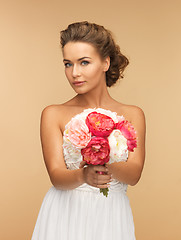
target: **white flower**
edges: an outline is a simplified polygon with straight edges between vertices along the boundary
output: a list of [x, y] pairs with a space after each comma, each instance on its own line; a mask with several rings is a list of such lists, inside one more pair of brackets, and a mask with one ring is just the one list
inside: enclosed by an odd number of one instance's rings
[[79, 148], [77, 148], [74, 146], [73, 145], [68, 138], [64, 135], [63, 138], [63, 145], [64, 157], [66, 161], [66, 158], [70, 159], [70, 157], [73, 161], [73, 162], [82, 157], [81, 153], [81, 149]]
[[124, 159], [127, 152], [127, 140], [122, 134], [120, 130], [116, 129], [112, 131], [112, 132], [108, 138], [109, 143], [110, 147], [110, 158], [109, 162], [111, 163], [115, 161], [120, 161]]
[[124, 116], [123, 115], [121, 116], [117, 116], [118, 122], [121, 122], [125, 120]]

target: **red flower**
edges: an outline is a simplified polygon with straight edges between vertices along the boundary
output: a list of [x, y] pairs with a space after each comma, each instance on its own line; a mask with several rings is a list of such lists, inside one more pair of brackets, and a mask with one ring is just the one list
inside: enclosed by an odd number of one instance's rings
[[123, 121], [119, 122], [118, 122], [116, 126], [116, 128], [120, 130], [123, 135], [127, 140], [128, 150], [133, 152], [134, 148], [137, 147], [137, 143], [136, 130], [135, 132], [134, 128], [131, 123], [126, 120]]
[[102, 137], [93, 137], [86, 147], [82, 149], [81, 148], [81, 153], [83, 157], [83, 160], [87, 162], [87, 164], [99, 165], [103, 165], [109, 161], [109, 157], [110, 149], [109, 145], [108, 140]]
[[98, 137], [108, 137], [113, 130], [115, 126], [115, 124], [112, 118], [104, 114], [99, 113], [95, 112], [91, 112], [87, 117], [86, 119], [86, 123], [89, 129], [92, 134]]

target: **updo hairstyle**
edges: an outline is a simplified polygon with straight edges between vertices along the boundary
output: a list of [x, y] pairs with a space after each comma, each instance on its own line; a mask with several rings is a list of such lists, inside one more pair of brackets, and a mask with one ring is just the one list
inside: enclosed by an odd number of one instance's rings
[[109, 56], [110, 58], [110, 66], [107, 72], [106, 73], [106, 84], [109, 88], [110, 87], [116, 83], [116, 82], [119, 78], [123, 78], [123, 72], [126, 67], [129, 63], [128, 59], [120, 52], [120, 48], [119, 47], [115, 42], [110, 31], [106, 29], [102, 26], [92, 23], [86, 22], [88, 21], [84, 21], [82, 22], [78, 22], [68, 25], [67, 29], [64, 30], [60, 32], [60, 41], [62, 48], [63, 49], [65, 45], [69, 42], [86, 42], [91, 44], [96, 48], [100, 55], [102, 59], [104, 59]]

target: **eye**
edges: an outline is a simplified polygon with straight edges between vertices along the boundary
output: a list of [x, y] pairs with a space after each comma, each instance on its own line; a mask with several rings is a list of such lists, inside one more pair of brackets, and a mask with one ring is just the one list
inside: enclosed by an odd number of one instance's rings
[[72, 66], [72, 64], [68, 62], [64, 64], [66, 68], [68, 68]]
[[85, 66], [89, 64], [89, 62], [84, 60], [84, 61], [81, 62], [81, 65]]

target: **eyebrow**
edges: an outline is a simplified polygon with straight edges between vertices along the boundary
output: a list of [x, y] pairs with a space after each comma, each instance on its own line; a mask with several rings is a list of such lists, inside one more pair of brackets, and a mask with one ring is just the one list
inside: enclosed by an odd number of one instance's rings
[[[92, 59], [89, 57], [85, 57], [87, 56], [80, 58], [77, 60], [80, 61], [86, 58]], [[63, 61], [65, 61], [69, 62], [71, 61], [67, 59], [63, 59]]]

